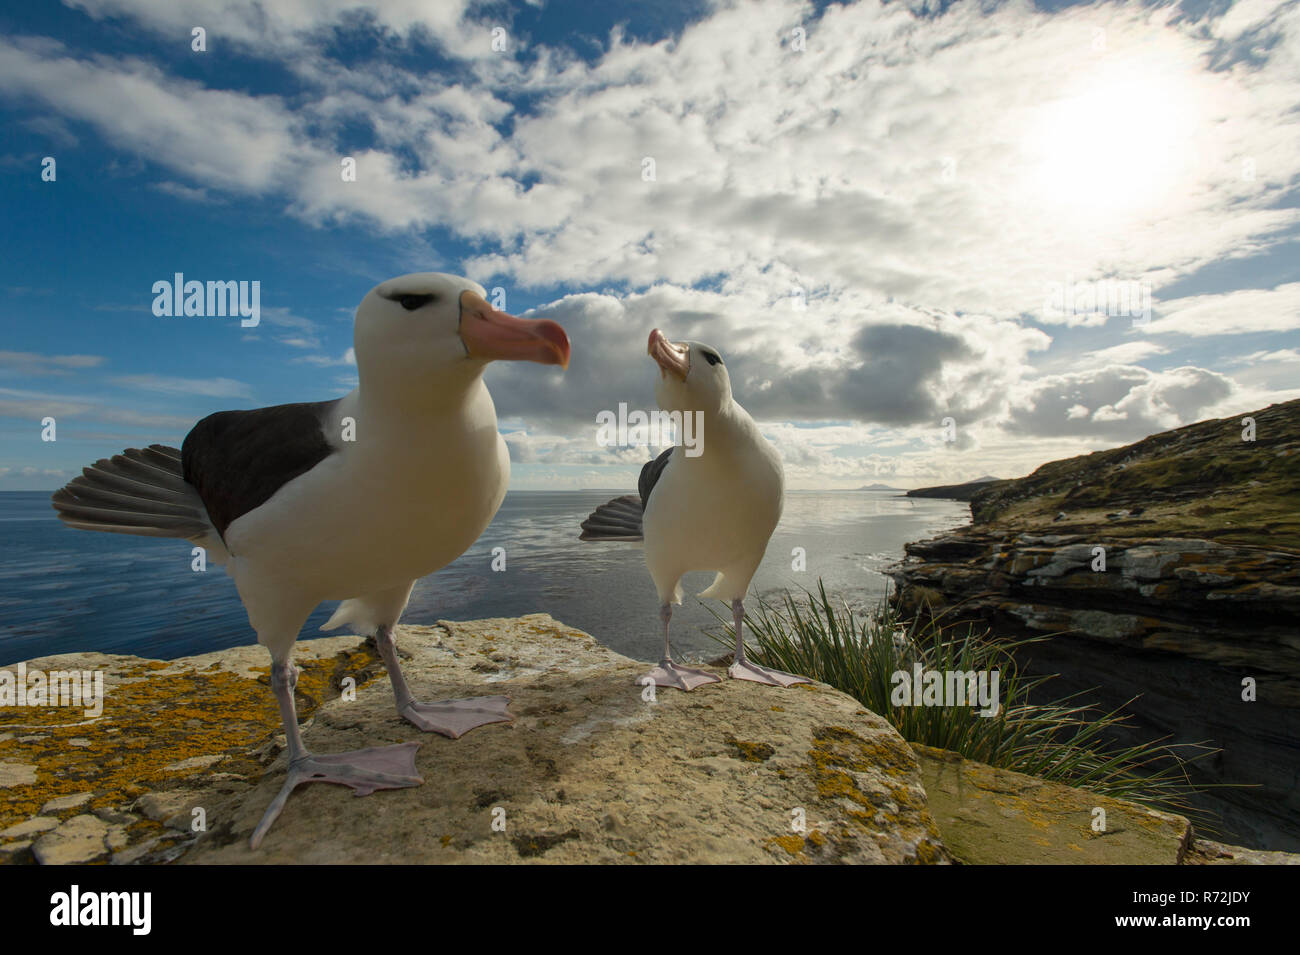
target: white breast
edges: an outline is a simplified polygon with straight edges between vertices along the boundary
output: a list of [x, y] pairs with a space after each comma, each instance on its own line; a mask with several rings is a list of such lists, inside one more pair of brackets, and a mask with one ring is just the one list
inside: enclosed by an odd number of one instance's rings
[[229, 525], [226, 537], [236, 558], [231, 574], [257, 575], [274, 566], [276, 577], [309, 592], [316, 601], [353, 597], [404, 584], [438, 570], [464, 553], [489, 525], [505, 494], [509, 478], [509, 452], [500, 436], [490, 395], [480, 381], [462, 407], [413, 420], [363, 410], [353, 394], [341, 401], [335, 416], [355, 418], [355, 442], [338, 441], [339, 449], [306, 474], [281, 488], [270, 501]]
[[705, 433], [703, 455], [690, 459], [680, 447], [651, 494], [643, 520], [646, 562], [663, 596], [670, 591], [684, 572], [709, 569], [730, 576], [730, 591], [742, 596], [780, 519], [783, 501], [783, 473], [779, 457], [745, 412], [737, 406], [738, 415], [732, 420], [718, 423]]

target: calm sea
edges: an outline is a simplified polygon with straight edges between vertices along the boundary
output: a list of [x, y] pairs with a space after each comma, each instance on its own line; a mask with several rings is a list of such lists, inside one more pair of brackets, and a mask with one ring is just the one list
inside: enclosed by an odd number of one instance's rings
[[[73, 530], [57, 521], [46, 492], [1, 492], [0, 497], [0, 666], [54, 653], [94, 650], [167, 659], [256, 642], [233, 585], [220, 566], [199, 574], [191, 570], [189, 543]], [[513, 491], [479, 541], [455, 563], [418, 583], [402, 621], [417, 624], [542, 612], [590, 633], [617, 652], [645, 660], [658, 659], [661, 647], [656, 597], [637, 545], [580, 543], [578, 526], [594, 507], [615, 495], [606, 491], [541, 492]], [[969, 521], [966, 503], [907, 498], [896, 492], [788, 492], [784, 515], [750, 592], [774, 597], [787, 588], [813, 587], [820, 575], [830, 590], [860, 609], [880, 599], [890, 584], [881, 570], [901, 557], [903, 545]], [[687, 576], [685, 604], [674, 612], [674, 651], [687, 659], [716, 655], [719, 649], [703, 632], [717, 624], [695, 595], [712, 581], [712, 573]], [[315, 636], [335, 605], [325, 603], [309, 619], [303, 638]], [[807, 571], [791, 571], [791, 551], [797, 546], [806, 550]], [[506, 549], [506, 571], [491, 570], [493, 547]]]

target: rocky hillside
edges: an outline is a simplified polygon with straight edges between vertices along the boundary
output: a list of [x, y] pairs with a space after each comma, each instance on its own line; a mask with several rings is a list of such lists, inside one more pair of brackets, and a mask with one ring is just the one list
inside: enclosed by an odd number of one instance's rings
[[[1207, 421], [1151, 436], [1128, 446], [1045, 464], [1025, 478], [988, 484], [971, 497], [973, 520], [986, 528], [1050, 529], [1055, 533], [1104, 529], [1108, 536], [1127, 539], [1147, 537], [1184, 537], [1266, 548], [1300, 556], [1300, 399], [1230, 418]], [[1254, 440], [1243, 440], [1244, 418], [1254, 420]]]
[[[1300, 848], [1300, 652], [1295, 621], [1300, 618], [1300, 400], [1229, 418], [1209, 421], [1155, 435], [1129, 446], [1046, 464], [1027, 477], [988, 485], [971, 498], [973, 524], [939, 538], [908, 545], [906, 559], [893, 570], [899, 605], [910, 613], [926, 605], [959, 607], [959, 616], [983, 620], [1004, 635], [1053, 635], [1025, 656], [1032, 671], [1059, 673], [1055, 694], [1097, 687], [1096, 697], [1113, 706], [1139, 696], [1130, 709], [1138, 718], [1132, 738], [1170, 735], [1182, 743], [1209, 739], [1222, 749], [1203, 781], [1259, 784], [1258, 790], [1222, 790], [1202, 801], [1223, 816], [1229, 835], [1261, 848]], [[1253, 681], [1255, 700], [1243, 700], [1243, 681]]]
[[911, 497], [945, 499], [949, 500], [970, 501], [978, 493], [985, 490], [995, 483], [1003, 483], [999, 479], [986, 477], [960, 484], [936, 486], [911, 489], [906, 492], [906, 496]]

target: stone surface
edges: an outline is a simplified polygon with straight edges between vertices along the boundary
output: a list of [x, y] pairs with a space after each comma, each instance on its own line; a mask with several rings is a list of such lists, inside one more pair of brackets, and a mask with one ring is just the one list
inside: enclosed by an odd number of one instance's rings
[[20, 839], [32, 837], [55, 828], [59, 825], [58, 820], [41, 816], [11, 826], [0, 832], [0, 839]]
[[83, 792], [61, 797], [47, 801], [40, 809], [41, 814], [46, 815], [58, 814], [69, 810], [81, 808], [91, 801], [94, 795], [92, 792]]
[[[140, 861], [159, 861], [188, 841], [189, 833], [168, 830], [165, 819], [154, 820], [128, 810], [142, 795], [179, 791], [202, 791], [220, 795], [248, 785], [246, 775], [258, 776], [279, 752], [282, 742], [277, 711], [268, 685], [269, 658], [263, 647], [252, 645], [168, 662], [98, 653], [69, 654], [28, 661], [32, 668], [100, 670], [105, 676], [105, 706], [100, 717], [88, 720], [79, 712], [73, 716], [56, 708], [29, 708], [22, 713], [22, 725], [0, 735], [0, 830], [35, 817], [50, 803], [70, 797], [75, 807], [59, 813], [85, 812], [123, 829], [128, 844], [118, 855], [144, 843], [152, 848], [130, 856]], [[324, 698], [337, 696], [341, 679], [351, 677], [361, 685], [383, 671], [376, 653], [354, 636], [307, 641], [299, 644], [294, 653], [301, 671], [297, 700], [300, 715], [308, 718]], [[12, 856], [4, 861], [32, 861], [29, 853]], [[91, 746], [69, 746], [73, 739], [90, 740]]]
[[1300, 865], [1300, 854], [1272, 851], [1250, 849], [1222, 844], [1211, 840], [1194, 839], [1183, 864], [1194, 865]]
[[[355, 798], [345, 788], [321, 784], [298, 787], [259, 852], [247, 849], [248, 836], [284, 779], [280, 760], [251, 792], [213, 802], [208, 809], [209, 830], [181, 860], [187, 863], [589, 862], [882, 863], [941, 862], [948, 859], [925, 807], [914, 755], [890, 725], [841, 693], [819, 684], [783, 691], [730, 680], [688, 694], [664, 689], [649, 703], [634, 681], [646, 666], [610, 652], [587, 635], [536, 615], [518, 619], [446, 624], [440, 647], [429, 649], [404, 631], [408, 679], [425, 698], [508, 692], [515, 723], [483, 727], [456, 741], [418, 733], [397, 718], [386, 682], [358, 695], [357, 702], [333, 701], [320, 709], [304, 737], [313, 751], [330, 752], [415, 739], [424, 741], [416, 761], [426, 785]], [[502, 653], [509, 679], [488, 681], [478, 663]], [[802, 833], [791, 828], [798, 809], [806, 821]]]
[[4, 842], [0, 842], [0, 864], [26, 864], [36, 862], [31, 851], [32, 839], [23, 839]]
[[183, 812], [201, 799], [201, 794], [188, 790], [171, 790], [171, 791], [148, 793], [138, 799], [133, 808], [150, 820], [164, 822]]
[[33, 764], [11, 761], [0, 760], [0, 789], [26, 786], [35, 784], [37, 780], [37, 767]]
[[33, 844], [33, 853], [40, 864], [82, 864], [95, 861], [107, 855], [108, 849], [104, 841], [110, 829], [103, 821], [92, 815], [77, 815], [61, 824], [55, 829], [39, 837]]
[[[1117, 864], [1178, 864], [1183, 862], [1193, 828], [1185, 818], [972, 761], [951, 752], [915, 745], [929, 805], [946, 845], [955, 858], [966, 864], [1104, 865]], [[1099, 832], [1092, 829], [1097, 809], [1104, 811], [1105, 831]]]
[[[308, 746], [321, 753], [413, 740], [423, 743], [417, 761], [425, 785], [356, 799], [345, 787], [314, 783], [298, 788], [258, 854], [247, 850], [247, 837], [284, 779], [283, 746], [262, 647], [246, 647], [166, 663], [94, 654], [46, 659], [39, 666], [105, 669], [107, 697], [101, 720], [65, 727], [56, 714], [35, 713], [29, 739], [0, 739], [0, 754], [31, 765], [52, 784], [0, 790], [0, 824], [12, 825], [33, 817], [51, 798], [74, 797], [80, 814], [38, 837], [28, 853], [12, 839], [7, 861], [112, 861], [115, 865], [166, 862], [623, 862], [710, 861], [779, 863], [948, 861], [926, 807], [915, 757], [891, 726], [842, 694], [820, 684], [783, 691], [732, 680], [688, 694], [662, 689], [651, 703], [633, 680], [646, 666], [613, 653], [589, 636], [542, 615], [399, 629], [407, 679], [422, 699], [509, 693], [515, 724], [485, 726], [456, 741], [418, 731], [397, 716], [388, 682], [370, 645], [354, 635], [299, 643], [299, 709]], [[208, 830], [196, 839], [188, 828], [194, 806], [204, 809]], [[339, 692], [345, 676], [358, 684], [355, 702]], [[92, 741], [90, 747], [62, 746], [69, 734]]]

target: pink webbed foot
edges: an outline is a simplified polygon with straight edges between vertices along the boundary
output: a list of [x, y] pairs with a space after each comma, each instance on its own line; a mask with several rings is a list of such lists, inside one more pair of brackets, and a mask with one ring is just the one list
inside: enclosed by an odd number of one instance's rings
[[660, 664], [637, 680], [638, 685], [646, 685], [651, 682], [656, 686], [690, 691], [700, 686], [721, 681], [720, 677], [706, 671], [679, 666], [670, 660], [663, 660]]
[[262, 817], [250, 840], [250, 847], [256, 850], [284, 807], [289, 796], [298, 785], [311, 782], [326, 782], [349, 786], [356, 796], [367, 796], [378, 790], [414, 787], [424, 782], [415, 769], [415, 754], [421, 743], [409, 742], [385, 747], [372, 747], [344, 753], [317, 755], [305, 753], [289, 764], [285, 783]]
[[513, 721], [513, 716], [508, 712], [509, 696], [491, 696], [423, 703], [411, 701], [399, 708], [400, 714], [410, 723], [427, 732], [435, 732], [456, 739], [473, 729], [487, 724]]
[[782, 671], [764, 667], [747, 661], [733, 663], [728, 670], [728, 676], [733, 679], [747, 680], [771, 686], [786, 687], [803, 683], [811, 683], [809, 679]]

